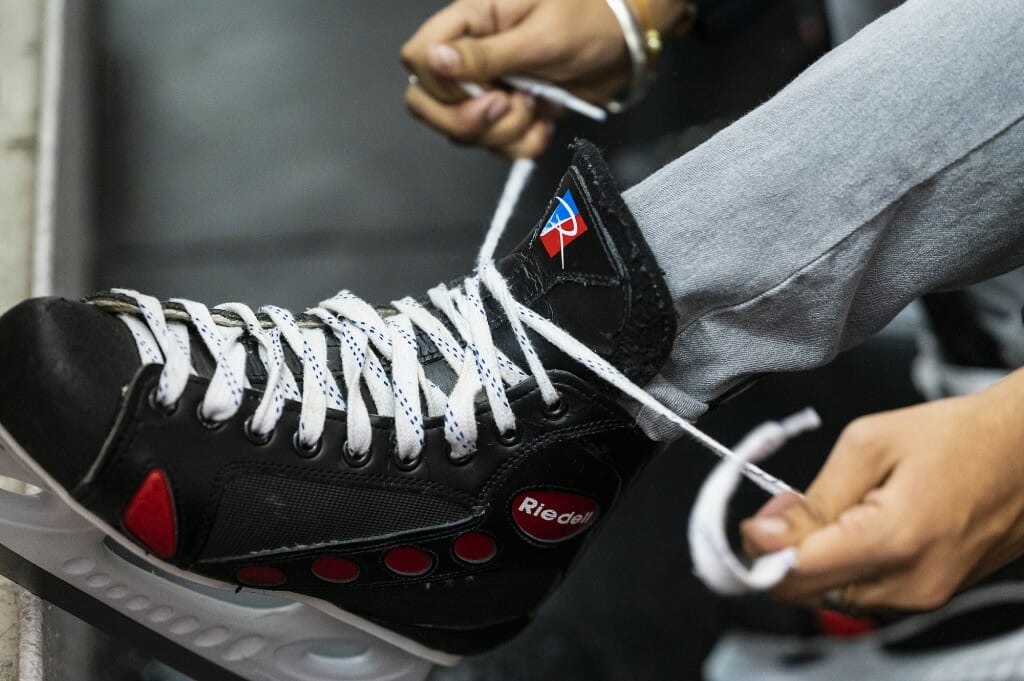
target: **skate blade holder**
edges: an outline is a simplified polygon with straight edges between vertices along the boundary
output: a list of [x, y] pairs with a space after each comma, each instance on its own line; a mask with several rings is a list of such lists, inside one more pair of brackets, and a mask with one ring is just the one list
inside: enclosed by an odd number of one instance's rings
[[[203, 583], [153, 567], [131, 549], [107, 535], [91, 521], [72, 508], [33, 467], [7, 433], [0, 426], [0, 477], [30, 485], [26, 493], [0, 488], [0, 572], [45, 599], [181, 671], [203, 681], [423, 681], [433, 666], [431, 661], [415, 655], [311, 605], [271, 593]], [[434, 653], [434, 662], [453, 665], [458, 659]]]

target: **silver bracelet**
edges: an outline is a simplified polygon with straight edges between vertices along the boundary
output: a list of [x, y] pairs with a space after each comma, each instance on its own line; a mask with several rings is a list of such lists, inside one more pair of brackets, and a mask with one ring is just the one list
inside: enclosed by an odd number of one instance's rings
[[610, 102], [606, 108], [612, 113], [620, 113], [639, 102], [645, 95], [648, 89], [650, 81], [648, 58], [644, 43], [643, 33], [638, 22], [626, 0], [605, 0], [622, 28], [625, 41], [631, 60], [631, 79], [630, 84], [623, 99]]

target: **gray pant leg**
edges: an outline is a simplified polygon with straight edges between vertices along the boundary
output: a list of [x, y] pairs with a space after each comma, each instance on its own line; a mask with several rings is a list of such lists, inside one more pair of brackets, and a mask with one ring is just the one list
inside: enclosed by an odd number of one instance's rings
[[829, 53], [771, 100], [624, 194], [664, 271], [680, 321], [670, 361], [648, 387], [654, 395], [686, 417], [697, 418], [710, 402], [754, 376], [819, 367], [876, 331], [921, 293], [986, 279], [1024, 263], [1024, 3], [1019, 0], [910, 0]]

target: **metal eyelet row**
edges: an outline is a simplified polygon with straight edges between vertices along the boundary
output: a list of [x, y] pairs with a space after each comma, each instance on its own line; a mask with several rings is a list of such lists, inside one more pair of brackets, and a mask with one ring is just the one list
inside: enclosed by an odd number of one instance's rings
[[[318, 455], [322, 448], [322, 439], [312, 445], [308, 445], [300, 440], [298, 430], [292, 435], [292, 446], [302, 458], [312, 458]], [[273, 433], [259, 434], [253, 427], [253, 416], [248, 416], [243, 425], [244, 434], [251, 443], [258, 446], [266, 445], [272, 440]], [[568, 404], [561, 392], [558, 399], [552, 404], [543, 406], [542, 413], [549, 420], [558, 420], [568, 412]], [[365, 466], [371, 459], [371, 452], [359, 454], [352, 452], [346, 441], [342, 449], [343, 458], [350, 467], [357, 468]], [[496, 440], [501, 446], [510, 447], [518, 445], [522, 439], [521, 429], [517, 428], [509, 431], [497, 433]], [[149, 393], [149, 404], [154, 411], [166, 417], [173, 415], [178, 410], [180, 402], [169, 406], [158, 403], [155, 389]], [[196, 418], [203, 427], [213, 431], [220, 428], [227, 422], [211, 420], [203, 415], [203, 402], [199, 402], [196, 411]], [[418, 456], [404, 462], [396, 454], [395, 459], [396, 465], [399, 469], [407, 472], [417, 468], [422, 458]], [[464, 465], [472, 459], [472, 455], [456, 460], [449, 451], [448, 458], [453, 465]]]

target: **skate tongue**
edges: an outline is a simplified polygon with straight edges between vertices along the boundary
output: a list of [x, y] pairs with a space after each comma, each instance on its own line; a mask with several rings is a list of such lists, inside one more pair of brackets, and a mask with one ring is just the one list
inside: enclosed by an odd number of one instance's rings
[[653, 377], [666, 357], [674, 334], [675, 318], [661, 272], [623, 200], [599, 151], [590, 143], [579, 139], [574, 145], [574, 158], [538, 223], [514, 251], [497, 263], [515, 297], [538, 313], [545, 316], [612, 363], [633, 380], [642, 383]]

